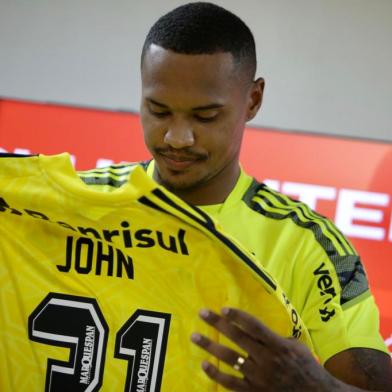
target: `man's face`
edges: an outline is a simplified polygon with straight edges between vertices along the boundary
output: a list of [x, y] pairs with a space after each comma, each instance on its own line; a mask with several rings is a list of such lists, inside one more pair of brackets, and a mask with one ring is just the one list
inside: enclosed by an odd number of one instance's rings
[[234, 64], [231, 53], [219, 53], [208, 55], [195, 55], [179, 54], [152, 44], [145, 55], [142, 65], [142, 88], [141, 117], [146, 145], [155, 160], [155, 179], [172, 191], [194, 190], [214, 181], [232, 181], [232, 176], [238, 176], [238, 159], [245, 122], [250, 119], [249, 109], [251, 98], [250, 83], [246, 84]]

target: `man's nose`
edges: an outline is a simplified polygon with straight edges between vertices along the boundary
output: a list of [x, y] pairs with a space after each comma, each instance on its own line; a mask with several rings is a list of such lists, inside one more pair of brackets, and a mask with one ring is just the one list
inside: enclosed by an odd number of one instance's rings
[[172, 147], [172, 148], [179, 149], [193, 146], [195, 142], [194, 134], [193, 129], [191, 125], [188, 121], [173, 121], [169, 126], [165, 134], [164, 142]]

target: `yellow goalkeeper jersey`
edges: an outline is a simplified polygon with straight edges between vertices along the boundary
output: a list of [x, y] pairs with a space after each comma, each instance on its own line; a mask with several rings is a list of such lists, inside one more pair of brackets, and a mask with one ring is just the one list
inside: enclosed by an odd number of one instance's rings
[[[0, 157], [0, 390], [5, 392], [66, 391], [168, 391], [220, 391], [220, 387], [206, 377], [200, 369], [200, 364], [207, 354], [189, 342], [190, 333], [198, 331], [217, 341], [229, 342], [197, 318], [198, 309], [206, 307], [218, 311], [223, 306], [238, 307], [253, 314], [280, 335], [297, 338], [311, 347], [309, 336], [299, 316], [275, 280], [256, 261], [253, 255], [228, 236], [206, 213], [185, 203], [152, 181], [141, 167], [118, 166], [114, 169], [106, 169], [104, 177], [98, 169], [78, 177], [66, 153], [56, 156]], [[101, 181], [102, 188], [117, 185], [109, 192], [87, 185]], [[224, 364], [210, 358], [217, 366], [225, 368]]]

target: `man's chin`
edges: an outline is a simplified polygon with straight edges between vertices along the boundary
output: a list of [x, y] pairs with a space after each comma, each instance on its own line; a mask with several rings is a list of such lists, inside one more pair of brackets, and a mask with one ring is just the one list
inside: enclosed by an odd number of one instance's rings
[[159, 176], [158, 182], [171, 192], [175, 193], [177, 192], [190, 191], [196, 188], [204, 183], [204, 178], [183, 178], [186, 176], [176, 175], [172, 175], [170, 176]]
[[196, 184], [192, 182], [188, 181], [181, 181], [170, 179], [163, 179], [161, 178], [159, 182], [162, 185], [167, 189], [175, 193], [177, 191], [182, 191], [194, 188]]

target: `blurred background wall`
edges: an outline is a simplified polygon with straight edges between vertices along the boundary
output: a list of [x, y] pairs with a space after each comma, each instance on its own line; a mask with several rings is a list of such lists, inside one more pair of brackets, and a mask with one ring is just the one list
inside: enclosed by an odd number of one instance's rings
[[[392, 0], [220, 0], [215, 2], [238, 14], [251, 28], [256, 38], [259, 63], [258, 74], [266, 79], [266, 92], [263, 109], [251, 125], [392, 141]], [[4, 97], [137, 112], [139, 105], [140, 84], [139, 79], [139, 56], [144, 38], [149, 28], [160, 15], [185, 2], [172, 0], [105, 0], [0, 0], [0, 96]]]

